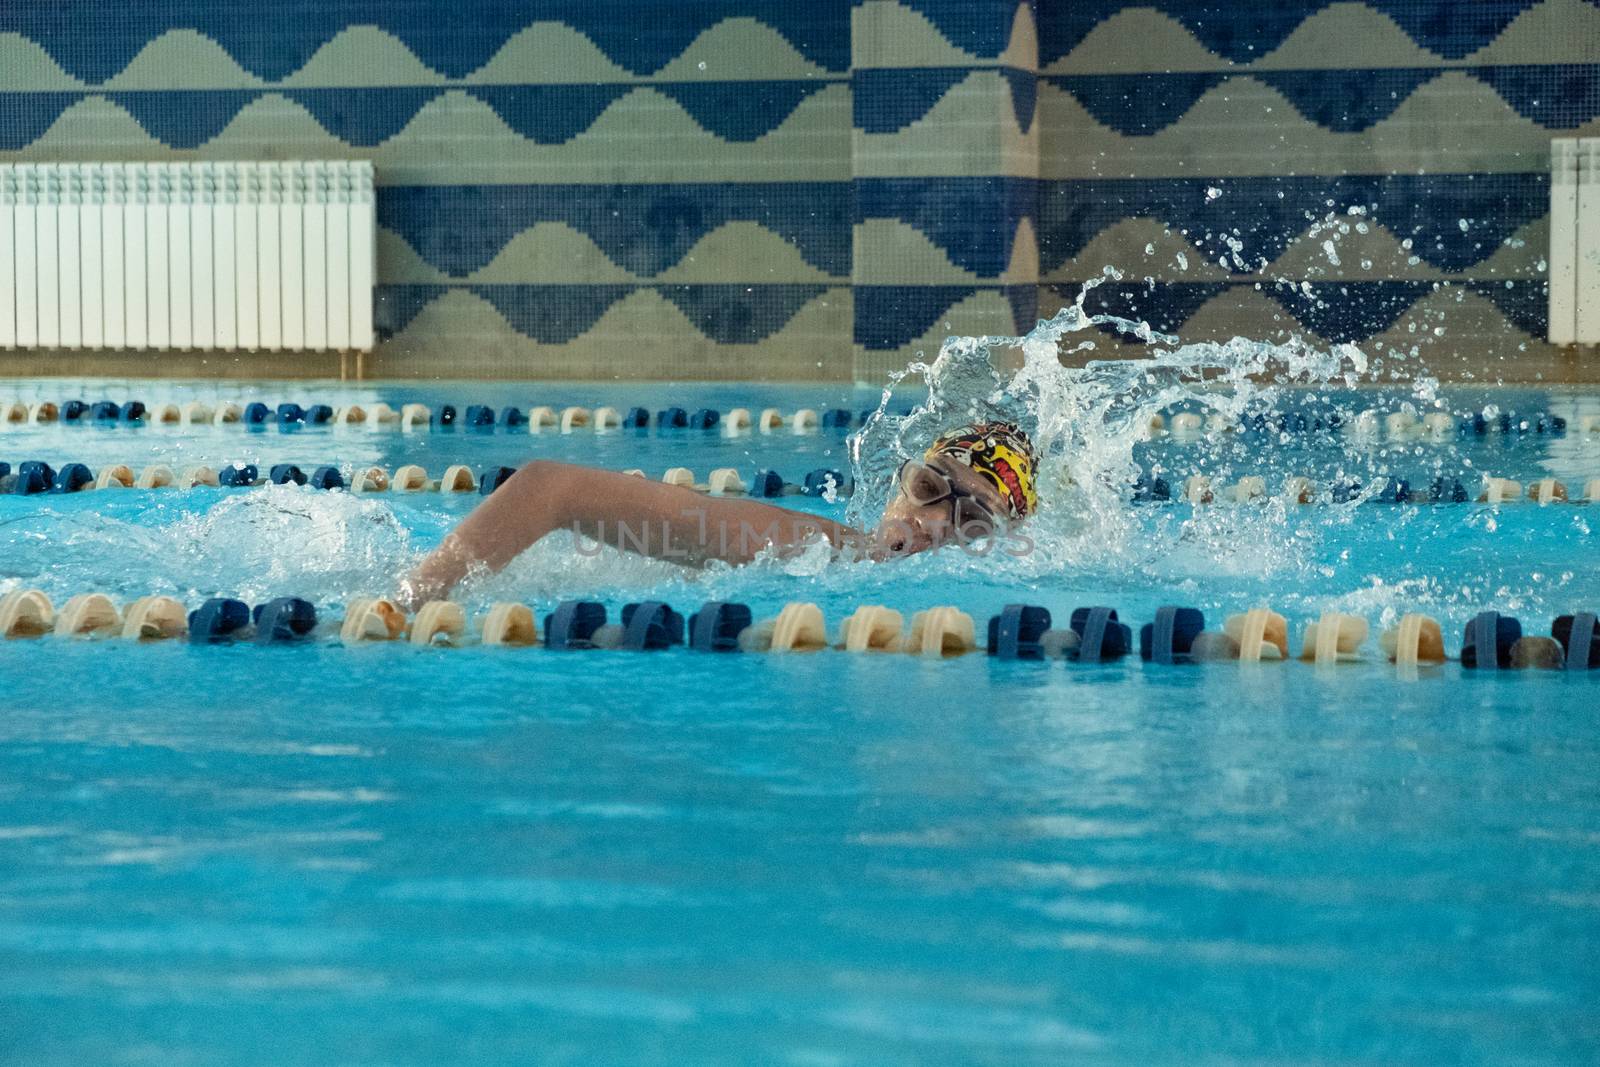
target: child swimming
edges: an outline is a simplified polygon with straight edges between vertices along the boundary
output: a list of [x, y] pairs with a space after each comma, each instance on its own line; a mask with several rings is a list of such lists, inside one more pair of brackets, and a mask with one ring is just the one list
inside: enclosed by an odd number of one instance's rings
[[731, 564], [747, 563], [764, 551], [793, 552], [824, 538], [839, 552], [880, 559], [927, 551], [955, 537], [965, 541], [986, 537], [1033, 514], [1038, 503], [1035, 487], [1036, 454], [1029, 436], [1012, 422], [989, 421], [966, 426], [935, 439], [920, 460], [908, 460], [896, 471], [895, 492], [876, 530], [869, 534], [834, 521], [748, 499], [704, 496], [692, 490], [619, 473], [543, 460], [526, 464], [456, 527], [405, 581], [401, 597], [413, 604], [444, 597], [474, 570], [498, 571], [547, 534], [563, 528], [599, 544], [696, 567], [718, 559]]

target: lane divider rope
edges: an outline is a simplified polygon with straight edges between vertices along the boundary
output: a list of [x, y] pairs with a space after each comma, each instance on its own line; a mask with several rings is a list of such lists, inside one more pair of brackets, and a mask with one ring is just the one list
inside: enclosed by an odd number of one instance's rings
[[1391, 476], [1374, 483], [1376, 490], [1368, 495], [1366, 484], [1352, 479], [1321, 482], [1300, 475], [1286, 478], [1275, 494], [1263, 476], [1246, 476], [1233, 483], [1216, 486], [1208, 475], [1196, 474], [1183, 479], [1175, 489], [1165, 478], [1142, 475], [1134, 482], [1129, 500], [1137, 504], [1187, 503], [1195, 505], [1264, 503], [1276, 498], [1295, 505], [1369, 503], [1394, 505], [1472, 503], [1499, 505], [1526, 501], [1542, 505], [1558, 503], [1600, 503], [1600, 477], [1589, 479], [1575, 491], [1556, 478], [1544, 478], [1527, 484], [1486, 474], [1475, 494], [1458, 478], [1436, 477], [1425, 484]]
[[[27, 461], [14, 469], [0, 461], [0, 492], [27, 495], [113, 489], [183, 489], [205, 487], [242, 488], [293, 483], [319, 489], [369, 493], [391, 491], [402, 492], [491, 493], [515, 473], [515, 467], [496, 467], [476, 471], [464, 464], [451, 465], [435, 480], [421, 465], [403, 465], [392, 473], [377, 465], [346, 470], [334, 465], [315, 466], [309, 475], [298, 464], [271, 464], [264, 477], [256, 464], [234, 463], [217, 470], [203, 466], [185, 468], [181, 474], [162, 464], [149, 465], [136, 472], [126, 464], [111, 464], [96, 473], [82, 463], [67, 463], [58, 469], [43, 461]], [[1558, 503], [1600, 503], [1600, 478], [1589, 479], [1575, 492], [1559, 479], [1546, 478], [1527, 484], [1487, 475], [1475, 495], [1458, 479], [1435, 478], [1424, 488], [1391, 476], [1370, 496], [1362, 483], [1352, 480], [1318, 482], [1301, 475], [1286, 478], [1275, 496], [1295, 505], [1347, 504], [1359, 501], [1389, 505], [1470, 503], [1501, 505], [1525, 501], [1542, 505]], [[831, 499], [854, 495], [854, 480], [835, 469], [821, 468], [808, 472], [799, 483], [790, 483], [774, 470], [761, 470], [748, 482], [733, 468], [717, 468], [702, 482], [690, 467], [673, 467], [661, 474], [662, 482], [716, 495], [746, 494], [763, 498], [801, 495]], [[1264, 476], [1247, 476], [1217, 487], [1207, 474], [1184, 478], [1176, 492], [1165, 478], [1140, 475], [1129, 497], [1136, 504], [1188, 503], [1194, 505], [1263, 503], [1275, 497]], [[623, 473], [647, 478], [645, 471], [635, 468]]]
[[1525, 415], [1505, 411], [1492, 417], [1479, 413], [1463, 416], [1434, 411], [1421, 416], [1405, 411], [1382, 413], [1371, 409], [1358, 412], [1288, 413], [1255, 414], [1238, 418], [1218, 412], [1203, 415], [1189, 410], [1151, 416], [1147, 429], [1152, 437], [1168, 437], [1180, 443], [1194, 443], [1206, 437], [1235, 433], [1255, 435], [1300, 436], [1342, 433], [1357, 439], [1426, 444], [1498, 434], [1511, 439], [1532, 436], [1563, 437], [1571, 428], [1582, 434], [1600, 434], [1600, 415], [1580, 415], [1571, 425], [1565, 417], [1543, 412]]
[[[252, 607], [241, 600], [215, 596], [190, 612], [173, 596], [139, 597], [122, 610], [104, 593], [78, 594], [57, 610], [39, 589], [18, 589], [0, 597], [0, 636], [6, 639], [114, 637], [145, 642], [186, 639], [193, 643], [294, 643], [335, 638], [346, 645], [403, 642], [420, 647], [477, 645], [531, 647], [541, 644], [552, 652], [597, 649], [648, 651], [684, 647], [703, 652], [798, 653], [838, 650], [852, 654], [908, 654], [927, 659], [946, 659], [981, 652], [997, 659], [1110, 663], [1133, 655], [1158, 666], [1221, 661], [1259, 664], [1291, 660], [1289, 622], [1266, 605], [1227, 616], [1220, 630], [1207, 630], [1204, 613], [1194, 607], [1164, 606], [1136, 633], [1111, 607], [1097, 606], [1075, 608], [1065, 628], [1056, 628], [1048, 607], [1013, 603], [989, 619], [982, 637], [971, 615], [951, 605], [928, 608], [910, 616], [880, 605], [858, 606], [831, 636], [822, 609], [813, 602], [788, 602], [775, 617], [756, 620], [748, 605], [712, 600], [686, 618], [661, 600], [626, 604], [614, 624], [601, 601], [562, 601], [540, 623], [526, 603], [498, 602], [472, 619], [460, 603], [440, 600], [424, 603], [412, 617], [387, 597], [352, 599], [338, 623], [324, 628], [313, 604], [304, 598], [278, 597]], [[1543, 668], [1582, 671], [1600, 668], [1600, 627], [1593, 612], [1566, 613], [1553, 620], [1549, 636], [1525, 635], [1518, 619], [1489, 609], [1467, 623], [1457, 659], [1468, 670]], [[1304, 628], [1298, 660], [1324, 669], [1367, 661], [1368, 622], [1360, 617], [1328, 610]], [[1377, 639], [1381, 657], [1406, 672], [1448, 661], [1441, 624], [1425, 614], [1409, 613]]]
[[876, 411], [802, 408], [788, 413], [776, 408], [766, 408], [753, 415], [749, 408], [687, 410], [678, 406], [664, 409], [566, 406], [503, 407], [498, 410], [488, 405], [442, 405], [436, 409], [419, 403], [406, 403], [397, 410], [384, 402], [343, 406], [222, 402], [155, 403], [102, 401], [91, 403], [78, 400], [64, 402], [0, 400], [0, 428], [36, 425], [151, 427], [238, 426], [246, 429], [322, 427], [392, 430], [408, 433], [461, 430], [543, 433], [697, 430], [737, 435], [749, 432], [811, 434], [824, 430], [843, 431], [864, 425]]
[[[83, 463], [66, 463], [58, 469], [43, 461], [26, 461], [13, 470], [9, 463], [0, 462], [0, 492], [18, 495], [60, 494], [113, 489], [161, 490], [210, 487], [239, 488], [292, 484], [323, 490], [345, 490], [358, 493], [400, 492], [491, 493], [516, 473], [516, 468], [502, 466], [475, 471], [465, 464], [452, 464], [435, 480], [419, 465], [403, 465], [390, 474], [384, 467], [372, 466], [343, 469], [334, 465], [316, 466], [309, 474], [299, 465], [288, 463], [270, 464], [264, 476], [259, 465], [240, 462], [214, 469], [204, 466], [188, 467], [178, 474], [168, 465], [152, 464], [136, 472], [127, 464], [110, 464], [96, 473]], [[762, 470], [748, 483], [735, 468], [715, 468], [702, 483], [691, 468], [673, 467], [662, 473], [662, 482], [714, 495], [749, 495], [766, 498], [800, 495], [831, 499], [853, 495], [854, 481], [837, 470], [823, 467], [807, 473], [799, 483], [789, 483], [773, 470]], [[647, 478], [645, 471], [634, 469], [623, 473]]]

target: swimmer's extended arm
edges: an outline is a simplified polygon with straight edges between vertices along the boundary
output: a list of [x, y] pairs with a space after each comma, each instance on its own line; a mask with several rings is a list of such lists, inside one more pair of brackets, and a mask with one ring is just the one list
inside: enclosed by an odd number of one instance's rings
[[765, 547], [792, 548], [823, 534], [837, 547], [859, 542], [860, 534], [839, 523], [746, 499], [707, 496], [694, 491], [633, 476], [548, 461], [535, 461], [521, 468], [468, 516], [410, 576], [403, 595], [414, 603], [445, 596], [476, 565], [497, 572], [543, 536], [559, 528], [572, 529], [609, 546], [696, 566], [715, 559], [745, 563]]

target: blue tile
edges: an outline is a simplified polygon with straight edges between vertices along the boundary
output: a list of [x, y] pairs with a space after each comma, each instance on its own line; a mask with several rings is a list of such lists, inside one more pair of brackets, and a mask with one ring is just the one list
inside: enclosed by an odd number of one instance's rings
[[613, 262], [634, 273], [650, 277], [677, 263], [704, 236], [730, 221], [754, 221], [792, 243], [808, 263], [833, 276], [848, 277], [851, 263], [850, 184], [842, 182], [629, 185], [395, 186], [379, 189], [378, 223], [401, 234], [429, 264], [458, 277], [487, 265], [511, 239], [538, 222], [562, 222], [587, 235]]
[[803, 4], [770, 0], [528, 0], [508, 6], [501, 0], [455, 0], [446, 11], [433, 0], [332, 0], [264, 11], [261, 4], [234, 0], [171, 0], [122, 4], [112, 13], [101, 0], [27, 0], [0, 5], [0, 32], [16, 32], [39, 43], [69, 72], [90, 82], [102, 82], [122, 70], [147, 43], [172, 29], [193, 29], [214, 39], [245, 69], [267, 80], [279, 80], [303, 66], [322, 45], [349, 26], [372, 25], [395, 36], [426, 65], [449, 77], [463, 77], [485, 64], [512, 36], [536, 22], [563, 22], [588, 37], [613, 61], [635, 75], [653, 74], [677, 57], [703, 32], [730, 18], [752, 18], [773, 28], [809, 60], [830, 71], [846, 72], [850, 61], [849, 0], [812, 0]]

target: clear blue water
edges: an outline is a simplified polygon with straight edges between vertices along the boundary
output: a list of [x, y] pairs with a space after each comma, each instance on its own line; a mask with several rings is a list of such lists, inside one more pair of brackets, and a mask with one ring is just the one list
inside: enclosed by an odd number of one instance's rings
[[[0, 644], [0, 1062], [22, 1063], [965, 1063], [1580, 1064], [1600, 1053], [1600, 674], [1479, 677], [1450, 664], [1407, 684], [1377, 660], [1327, 673], [1297, 664], [1169, 669], [850, 656], [714, 656], [388, 647], [210, 648], [48, 640]], [[1047, 555], [1003, 566], [943, 554], [882, 566], [771, 565], [694, 575], [639, 560], [577, 561], [553, 543], [465, 594], [470, 604], [596, 595], [611, 605], [658, 596], [688, 611], [707, 599], [742, 599], [767, 615], [789, 600], [816, 600], [834, 625], [856, 604], [959, 605], [981, 621], [1006, 602], [1115, 606], [1136, 625], [1169, 601], [1203, 607], [1210, 620], [1268, 602], [1300, 628], [1328, 608], [1363, 614], [1378, 631], [1409, 609], [1438, 615], [1453, 651], [1471, 614], [1494, 606], [1543, 634], [1556, 613], [1600, 607], [1594, 507], [1384, 507], [1127, 510], [1115, 545], [1049, 541]], [[71, 593], [309, 596], [332, 618], [351, 596], [382, 591], [477, 498], [366, 496], [275, 490], [0, 498], [0, 584]], [[0, 432], [0, 459], [189, 463], [512, 464], [538, 455], [620, 467], [774, 467], [790, 477], [846, 462], [842, 437], [510, 435], [52, 428]], [[1322, 437], [1138, 446], [1141, 463], [1172, 475], [1389, 472], [1600, 477], [1600, 438], [1354, 444]], [[876, 394], [779, 387], [469, 386], [364, 390], [362, 400], [629, 405], [870, 407]], [[1600, 411], [1589, 395], [1447, 392], [1450, 409]], [[206, 396], [338, 402], [348, 389], [208, 386]], [[38, 395], [167, 399], [173, 387], [37, 384]], [[1389, 410], [1397, 396], [1351, 393], [1338, 402]]]

